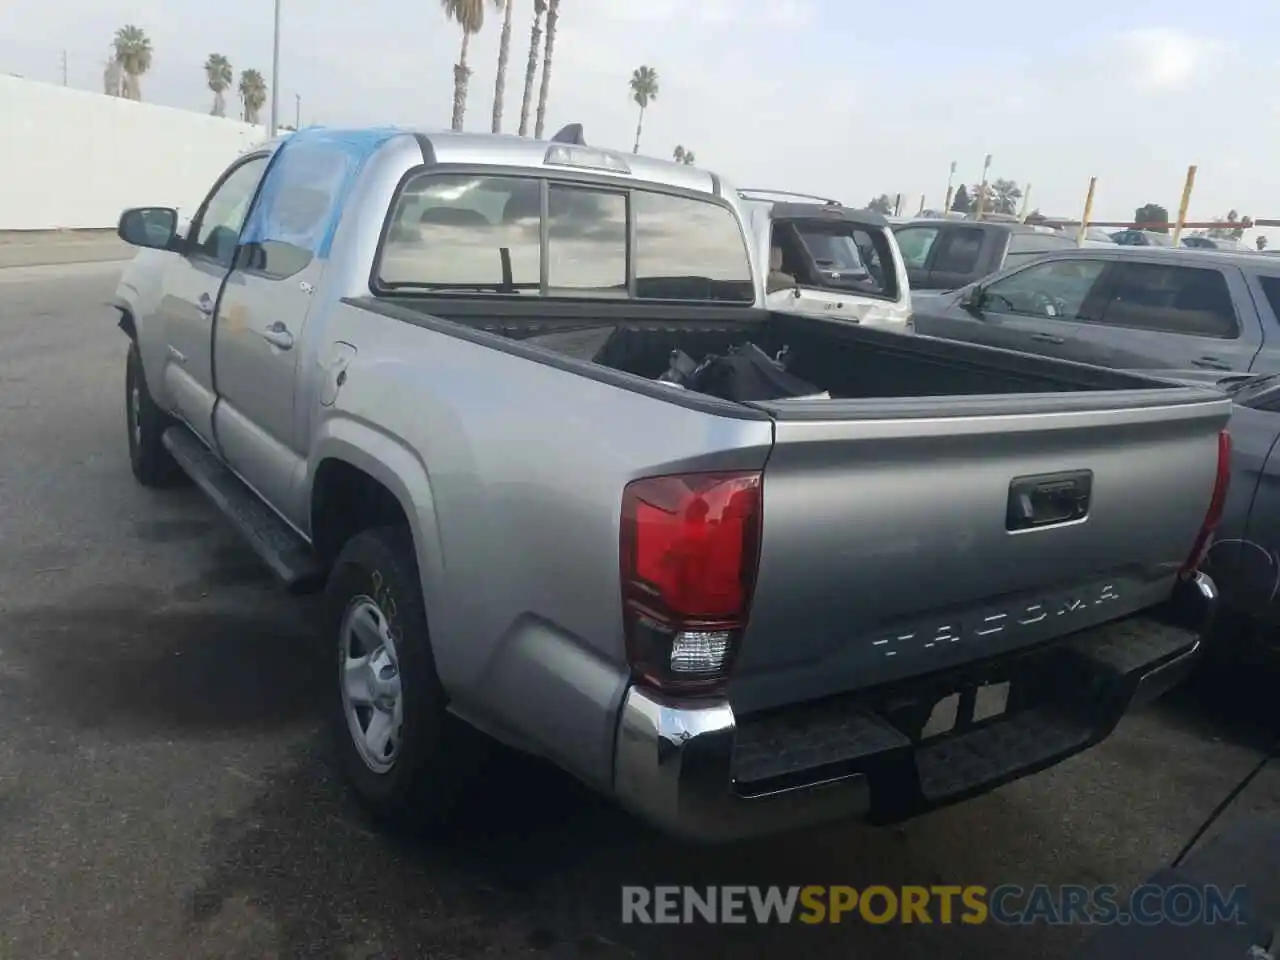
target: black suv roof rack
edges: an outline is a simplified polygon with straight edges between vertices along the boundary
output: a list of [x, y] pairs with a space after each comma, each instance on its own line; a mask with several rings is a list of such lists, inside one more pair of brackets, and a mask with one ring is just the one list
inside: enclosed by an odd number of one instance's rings
[[557, 133], [552, 136], [551, 142], [585, 146], [586, 142], [584, 137], [583, 126], [581, 123], [570, 123], [561, 128]]
[[815, 201], [827, 205], [844, 206], [837, 200], [810, 194], [762, 188], [740, 188], [738, 192], [741, 199], [765, 199], [769, 197], [774, 197]]

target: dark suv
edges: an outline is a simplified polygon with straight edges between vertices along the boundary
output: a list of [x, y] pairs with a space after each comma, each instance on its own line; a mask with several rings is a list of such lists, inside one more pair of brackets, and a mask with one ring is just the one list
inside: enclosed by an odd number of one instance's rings
[[1073, 237], [1044, 228], [1013, 222], [935, 219], [931, 220], [913, 220], [893, 227], [912, 291], [951, 291], [967, 285], [1001, 269], [1052, 251], [1077, 247]]

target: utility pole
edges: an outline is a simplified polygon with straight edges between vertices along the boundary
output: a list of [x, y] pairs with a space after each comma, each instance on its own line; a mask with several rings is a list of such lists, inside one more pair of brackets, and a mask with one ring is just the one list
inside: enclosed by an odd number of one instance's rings
[[275, 0], [274, 7], [273, 51], [272, 68], [271, 97], [271, 106], [269, 138], [273, 139], [278, 135], [279, 117], [279, 64], [281, 0]]
[[944, 215], [950, 212], [953, 196], [953, 182], [957, 167], [957, 163], [953, 160], [950, 164], [950, 171], [947, 183], [946, 196], [944, 202], [943, 211]]
[[301, 98], [300, 94], [295, 93], [295, 126], [294, 124], [295, 131], [301, 128], [300, 118], [301, 114]]
[[65, 88], [68, 84], [68, 62], [67, 51], [64, 49], [61, 53], [61, 62], [62, 84]]

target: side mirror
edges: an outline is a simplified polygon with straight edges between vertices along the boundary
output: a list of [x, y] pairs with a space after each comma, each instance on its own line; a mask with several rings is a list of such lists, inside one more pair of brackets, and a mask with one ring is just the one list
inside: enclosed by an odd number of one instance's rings
[[975, 315], [981, 314], [986, 300], [985, 292], [981, 285], [974, 285], [960, 298], [960, 305], [967, 311]]
[[155, 207], [128, 208], [121, 214], [117, 228], [117, 235], [128, 244], [140, 247], [165, 250], [174, 249], [177, 238], [178, 212], [175, 208]]

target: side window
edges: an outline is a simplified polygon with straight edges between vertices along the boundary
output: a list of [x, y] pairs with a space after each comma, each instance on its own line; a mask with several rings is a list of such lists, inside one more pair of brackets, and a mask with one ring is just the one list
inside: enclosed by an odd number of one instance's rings
[[1280, 321], [1280, 277], [1266, 276], [1258, 276], [1257, 279], [1274, 317]]
[[1105, 261], [1070, 258], [1034, 264], [984, 286], [983, 310], [994, 313], [1008, 313], [1066, 320], [1088, 320], [1082, 312], [1106, 267]]
[[548, 289], [553, 295], [584, 291], [597, 295], [627, 296], [627, 223], [626, 198], [624, 194], [551, 184], [548, 197]]
[[753, 277], [743, 232], [738, 220], [728, 208], [714, 203], [690, 198], [639, 190], [632, 194], [632, 213], [635, 223], [634, 271], [637, 298], [711, 301], [749, 304], [754, 301]]
[[409, 181], [396, 204], [377, 267], [377, 279], [384, 288], [537, 294], [540, 288], [541, 260], [541, 184], [537, 179], [425, 173]]
[[895, 235], [904, 264], [909, 268], [923, 269], [939, 232], [936, 227], [906, 227], [896, 231]]
[[284, 279], [302, 271], [315, 256], [327, 257], [329, 244], [348, 187], [353, 180], [363, 155], [340, 142], [303, 142], [290, 139], [280, 147], [263, 183], [256, 202], [245, 225], [241, 243], [247, 247], [247, 259], [236, 266], [275, 279]]
[[209, 195], [195, 225], [195, 252], [227, 266], [231, 265], [248, 209], [267, 165], [268, 157], [258, 156], [243, 162], [231, 170]]
[[1219, 270], [1152, 263], [1115, 261], [1101, 319], [1102, 323], [1136, 329], [1231, 340], [1240, 335], [1233, 305], [1224, 275]]
[[1062, 236], [1038, 233], [1014, 233], [1010, 237], [1005, 259], [1005, 266], [1015, 266], [1029, 261], [1045, 253], [1077, 246], [1073, 240]]
[[964, 274], [973, 272], [977, 267], [985, 233], [981, 229], [958, 227], [944, 231], [938, 242], [938, 248], [931, 270], [939, 272]]

